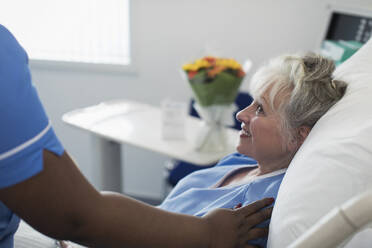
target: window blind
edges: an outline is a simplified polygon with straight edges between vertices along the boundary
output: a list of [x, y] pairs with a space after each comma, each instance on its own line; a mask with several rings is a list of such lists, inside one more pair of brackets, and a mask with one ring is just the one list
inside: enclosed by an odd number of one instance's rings
[[129, 65], [131, 61], [130, 54], [129, 0], [31, 0], [0, 0], [0, 23], [7, 27], [16, 37], [29, 54], [30, 59], [42, 60], [104, 64]]

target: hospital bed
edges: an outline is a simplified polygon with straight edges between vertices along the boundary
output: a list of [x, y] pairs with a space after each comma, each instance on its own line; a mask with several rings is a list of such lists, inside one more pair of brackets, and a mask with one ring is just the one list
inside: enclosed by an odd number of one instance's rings
[[[320, 220], [310, 229], [294, 242], [290, 246], [290, 248], [306, 248], [321, 247], [328, 248], [346, 245], [346, 241], [350, 240], [351, 237], [359, 231], [363, 229], [371, 223], [372, 223], [372, 190], [355, 197], [339, 207], [335, 208]], [[370, 245], [372, 248], [372, 237], [370, 237]]]

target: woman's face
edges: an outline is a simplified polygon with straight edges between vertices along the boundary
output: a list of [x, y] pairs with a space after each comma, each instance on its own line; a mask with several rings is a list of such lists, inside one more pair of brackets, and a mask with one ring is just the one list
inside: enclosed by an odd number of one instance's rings
[[[240, 139], [237, 148], [237, 152], [244, 154], [257, 160], [260, 164], [284, 161], [290, 159], [291, 152], [283, 144], [285, 143], [281, 132], [280, 123], [280, 115], [271, 108], [268, 99], [268, 91], [262, 95], [260, 99], [255, 99], [252, 104], [236, 114], [236, 119], [241, 122]], [[275, 102], [281, 101], [280, 95], [278, 95]]]

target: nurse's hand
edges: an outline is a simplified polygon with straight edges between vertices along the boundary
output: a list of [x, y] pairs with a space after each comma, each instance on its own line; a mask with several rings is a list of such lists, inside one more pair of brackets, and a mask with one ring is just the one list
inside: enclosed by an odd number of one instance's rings
[[256, 225], [270, 218], [272, 211], [272, 207], [266, 208], [274, 202], [274, 199], [270, 198], [265, 198], [246, 206], [234, 210], [226, 209], [217, 209], [209, 213], [203, 217], [209, 225], [209, 234], [210, 242], [208, 247], [216, 248], [237, 247], [251, 247], [246, 243], [250, 240], [268, 236], [268, 228], [257, 228]]

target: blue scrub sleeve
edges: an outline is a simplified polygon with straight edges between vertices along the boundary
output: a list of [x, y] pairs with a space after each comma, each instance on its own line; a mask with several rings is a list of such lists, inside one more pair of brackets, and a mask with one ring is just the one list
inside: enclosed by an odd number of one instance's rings
[[4, 26], [0, 25], [0, 188], [8, 187], [23, 181], [33, 176], [41, 171], [43, 167], [43, 160], [42, 153], [44, 149], [51, 151], [59, 156], [63, 154], [64, 150], [55, 133], [41, 103], [36, 90], [32, 83], [28, 63], [28, 57], [26, 53], [14, 37]]

